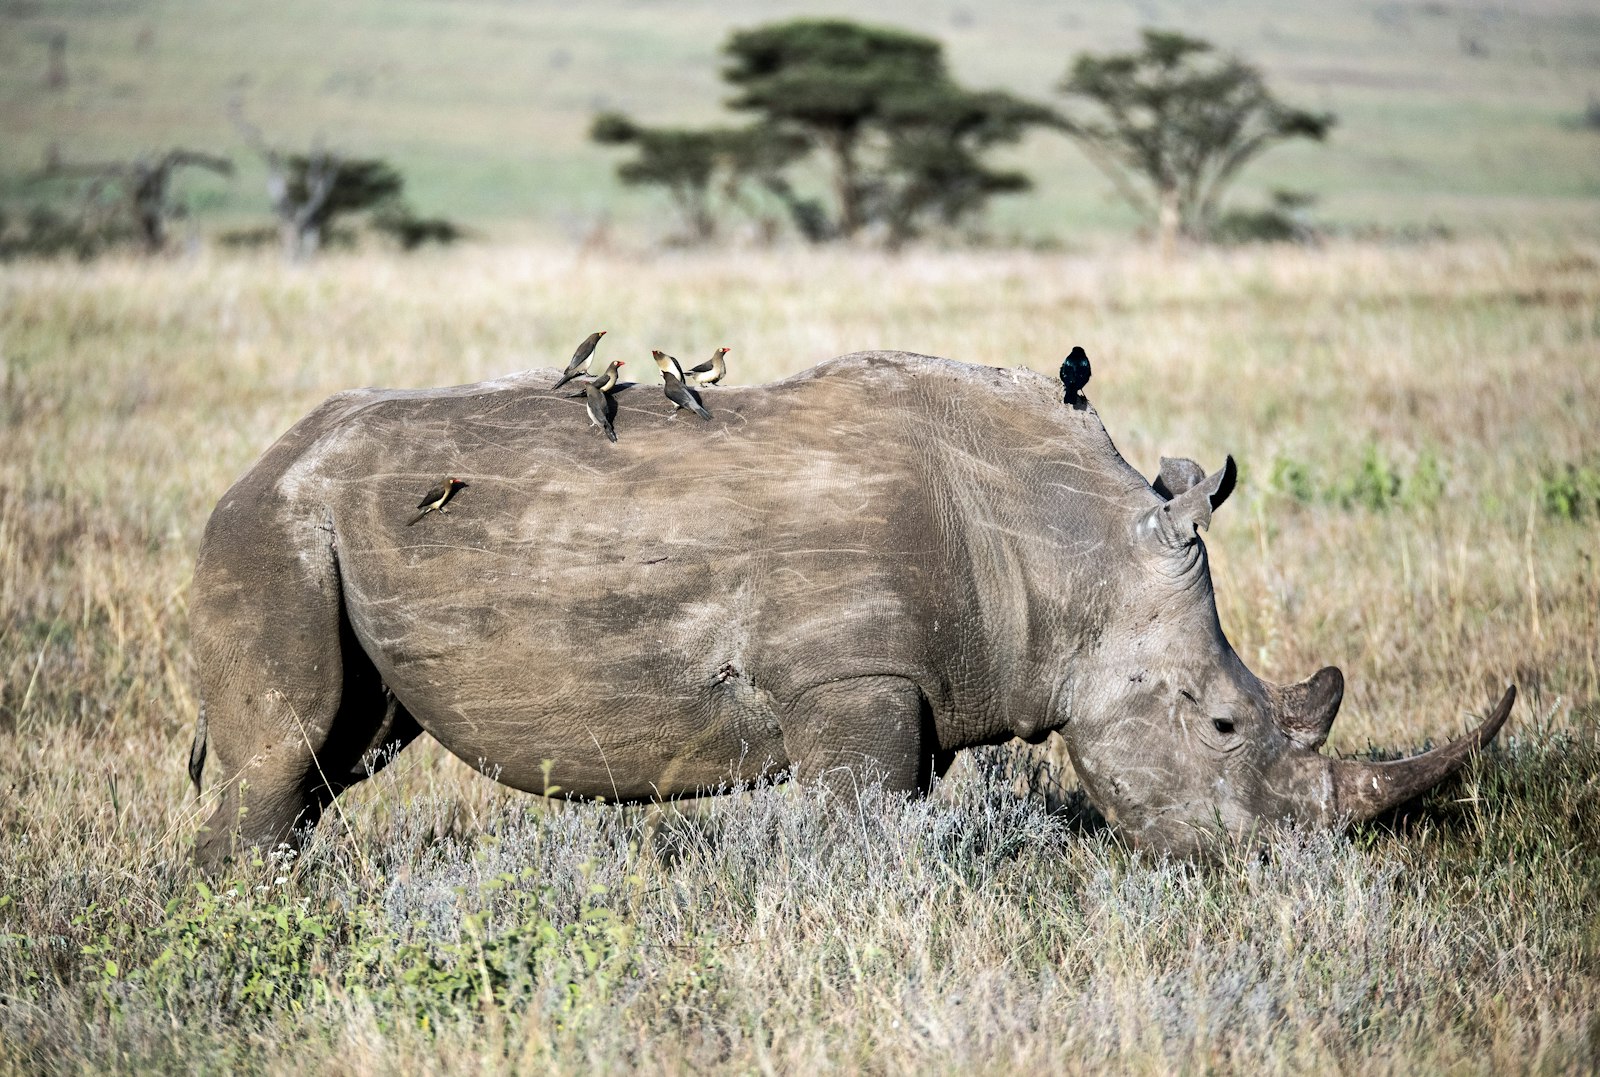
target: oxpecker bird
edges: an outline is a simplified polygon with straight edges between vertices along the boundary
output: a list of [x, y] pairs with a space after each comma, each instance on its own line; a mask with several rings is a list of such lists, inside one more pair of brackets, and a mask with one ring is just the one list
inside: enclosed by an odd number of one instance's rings
[[598, 381], [587, 385], [583, 394], [586, 405], [587, 413], [592, 425], [600, 427], [611, 443], [617, 443], [617, 436], [608, 414], [609, 397], [605, 390], [600, 387]]
[[684, 372], [678, 359], [659, 350], [652, 350], [652, 354], [658, 367], [664, 375], [668, 373], [675, 374], [680, 381], [685, 381]]
[[730, 349], [724, 345], [713, 352], [711, 359], [696, 366], [687, 371], [686, 384], [690, 383], [702, 387], [719, 383], [726, 375], [725, 355]]
[[[615, 389], [619, 380], [618, 370], [626, 361], [617, 360], [609, 364], [605, 370], [590, 383], [593, 386], [599, 388], [602, 392], [609, 393]], [[574, 399], [585, 395], [586, 389], [577, 393], [569, 394], [569, 398]]]
[[1076, 345], [1062, 362], [1059, 372], [1059, 376], [1064, 388], [1063, 402], [1076, 406], [1083, 401], [1082, 391], [1091, 378], [1091, 364], [1082, 347]]
[[552, 387], [552, 391], [560, 388], [568, 382], [581, 375], [587, 373], [591, 358], [601, 337], [605, 335], [606, 331], [595, 331], [579, 344], [561, 378]]
[[412, 526], [421, 520], [429, 513], [435, 511], [448, 514], [447, 504], [461, 488], [468, 487], [468, 483], [452, 476], [446, 476], [418, 502], [417, 508], [421, 510], [418, 515], [409, 521], [407, 527]]
[[674, 372], [663, 370], [665, 396], [675, 405], [675, 410], [690, 409], [702, 419], [709, 421], [712, 417], [708, 410], [703, 406], [693, 393]]

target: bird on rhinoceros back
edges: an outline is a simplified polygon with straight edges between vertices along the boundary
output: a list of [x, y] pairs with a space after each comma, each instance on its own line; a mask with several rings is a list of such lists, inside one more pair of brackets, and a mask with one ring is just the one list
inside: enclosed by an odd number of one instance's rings
[[664, 387], [664, 395], [676, 406], [672, 417], [676, 417], [677, 411], [687, 409], [697, 415], [703, 420], [709, 421], [712, 416], [695, 395], [675, 373], [663, 369]]
[[668, 373], [676, 374], [680, 381], [685, 380], [684, 371], [678, 359], [659, 350], [652, 350], [652, 355], [658, 367], [664, 375]]
[[[588, 416], [592, 425], [599, 426], [612, 444], [618, 441], [612, 421], [609, 416], [609, 395], [596, 381], [586, 386], [583, 394]], [[614, 369], [607, 372], [612, 374], [614, 383]]]
[[732, 349], [724, 346], [715, 350], [710, 359], [688, 370], [686, 374], [685, 382], [700, 387], [718, 384], [726, 375], [725, 354]]
[[1059, 377], [1064, 389], [1063, 402], [1075, 406], [1084, 400], [1082, 391], [1091, 378], [1091, 367], [1089, 359], [1082, 347], [1076, 345], [1062, 363], [1059, 370]]
[[597, 331], [592, 333], [579, 344], [561, 377], [552, 387], [552, 391], [560, 388], [568, 382], [587, 372], [591, 359], [600, 339], [608, 331]]
[[468, 483], [452, 476], [446, 476], [419, 501], [417, 508], [421, 510], [415, 517], [408, 522], [407, 526], [413, 526], [432, 511], [448, 514], [447, 504], [461, 488], [468, 487]]
[[584, 391], [568, 395], [570, 400], [585, 396], [588, 387], [592, 387], [609, 394], [616, 388], [619, 380], [619, 368], [624, 365], [626, 361], [618, 360], [609, 364], [606, 369], [587, 386]]

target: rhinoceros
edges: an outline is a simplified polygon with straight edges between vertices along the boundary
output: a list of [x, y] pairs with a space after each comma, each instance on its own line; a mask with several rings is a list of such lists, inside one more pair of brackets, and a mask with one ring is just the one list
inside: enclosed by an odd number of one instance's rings
[[[522, 791], [627, 803], [690, 795], [781, 773], [836, 789], [864, 779], [924, 791], [962, 748], [1061, 733], [1089, 798], [1133, 844], [1180, 855], [1275, 820], [1334, 826], [1371, 817], [1434, 786], [1493, 738], [1511, 711], [1513, 688], [1474, 731], [1415, 758], [1377, 763], [1319, 754], [1343, 695], [1343, 676], [1331, 667], [1291, 686], [1262, 682], [1240, 660], [1222, 632], [1200, 531], [1235, 483], [1232, 460], [1209, 476], [1190, 461], [1172, 461], [1154, 487], [1122, 458], [1087, 400], [1064, 406], [1059, 385], [1041, 375], [892, 351], [842, 356], [772, 385], [706, 390], [712, 422], [678, 420], [662, 394], [639, 386], [618, 391], [615, 446], [588, 423], [583, 404], [552, 392], [554, 369], [453, 388], [339, 392], [284, 434], [219, 501], [206, 530], [191, 591], [192, 622], [202, 710], [189, 768], [198, 788], [208, 757], [224, 782], [196, 850], [201, 864], [217, 864], [239, 838], [260, 845], [295, 839], [333, 800], [424, 730], [467, 763]], [[418, 493], [446, 472], [467, 482], [448, 507], [408, 528]]]

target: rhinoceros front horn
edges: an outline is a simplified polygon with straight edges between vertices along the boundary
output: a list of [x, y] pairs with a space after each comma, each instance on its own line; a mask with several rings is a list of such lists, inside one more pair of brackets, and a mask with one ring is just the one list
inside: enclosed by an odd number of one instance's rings
[[1473, 752], [1480, 750], [1491, 742], [1510, 714], [1516, 695], [1515, 686], [1509, 686], [1495, 709], [1473, 732], [1423, 754], [1409, 759], [1375, 763], [1350, 760], [1331, 760], [1335, 813], [1353, 822], [1370, 819], [1415, 797], [1457, 772]]

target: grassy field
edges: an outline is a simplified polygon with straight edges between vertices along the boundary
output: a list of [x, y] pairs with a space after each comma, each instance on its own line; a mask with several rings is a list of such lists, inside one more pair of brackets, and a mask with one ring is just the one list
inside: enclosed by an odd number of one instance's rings
[[[1600, 250], [1591, 243], [1488, 243], [1191, 255], [1168, 265], [1137, 251], [1076, 258], [1021, 253], [586, 255], [563, 248], [480, 249], [406, 259], [333, 257], [296, 271], [266, 259], [35, 265], [0, 268], [0, 650], [0, 1071], [213, 1070], [362, 1073], [580, 1070], [978, 1072], [1130, 1071], [1580, 1072], [1600, 1064], [1600, 565]], [[1093, 399], [1126, 457], [1149, 474], [1162, 453], [1241, 461], [1243, 482], [1209, 535], [1223, 626], [1258, 674], [1283, 681], [1335, 662], [1351, 683], [1334, 750], [1404, 752], [1457, 732], [1511, 680], [1524, 695], [1501, 743], [1405, 826], [1283, 836], [1271, 849], [1201, 866], [1155, 862], [1126, 850], [1078, 810], [1071, 776], [1010, 749], [986, 750], [932, 800], [869, 802], [859, 816], [829, 815], [782, 787], [713, 802], [687, 817], [541, 803], [500, 789], [426, 743], [341, 801], [295, 870], [269, 859], [215, 890], [197, 884], [185, 861], [201, 814], [183, 769], [196, 715], [185, 602], [193, 555], [210, 506], [262, 448], [325, 394], [358, 384], [445, 385], [560, 361], [596, 325], [616, 357], [659, 345], [684, 356], [731, 343], [735, 379], [765, 381], [844, 351], [885, 346], [1049, 371], [1073, 342], [1094, 356]]]
[[[1323, 195], [1319, 213], [1333, 224], [1415, 226], [1437, 222], [1475, 234], [1594, 225], [1600, 176], [1600, 133], [1580, 125], [1588, 97], [1600, 92], [1600, 16], [1588, 0], [1539, 0], [1491, 7], [1435, 0], [1337, 0], [1311, 5], [1092, 0], [1065, 8], [1038, 0], [977, 4], [735, 2], [708, 6], [605, 0], [575, 6], [424, 0], [289, 0], [267, 5], [230, 0], [8, 0], [0, 5], [0, 197], [26, 200], [22, 176], [38, 168], [52, 144], [69, 163], [113, 159], [177, 145], [232, 153], [245, 169], [231, 184], [198, 174], [182, 181], [205, 222], [260, 219], [265, 213], [262, 176], [224, 115], [229, 96], [241, 94], [253, 119], [283, 144], [305, 146], [317, 139], [352, 154], [383, 155], [404, 167], [418, 208], [491, 229], [520, 229], [545, 236], [583, 234], [603, 221], [628, 232], [661, 233], [659, 197], [620, 189], [612, 174], [617, 155], [586, 142], [588, 123], [598, 108], [619, 107], [650, 123], [702, 123], [723, 114], [718, 49], [731, 30], [798, 15], [836, 14], [911, 28], [942, 39], [959, 78], [1047, 99], [1076, 52], [1131, 47], [1141, 26], [1173, 27], [1203, 36], [1260, 62], [1282, 94], [1296, 104], [1338, 112], [1342, 121], [1327, 146], [1285, 146], [1247, 173], [1238, 197], [1248, 203], [1276, 185]], [[1000, 238], [1075, 240], [1087, 233], [1127, 230], [1132, 220], [1078, 152], [1054, 136], [1037, 135], [1007, 156], [1036, 179], [1035, 194], [997, 200], [991, 226]], [[65, 88], [46, 89], [47, 41], [58, 31], [67, 35]]]

